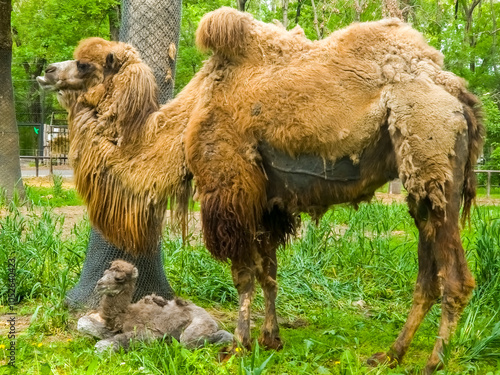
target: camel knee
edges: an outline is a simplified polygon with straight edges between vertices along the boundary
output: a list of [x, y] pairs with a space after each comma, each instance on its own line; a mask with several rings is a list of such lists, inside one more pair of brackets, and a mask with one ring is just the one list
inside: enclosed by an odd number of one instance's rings
[[233, 283], [235, 287], [240, 295], [247, 293], [252, 293], [253, 291], [255, 280], [255, 266], [251, 265], [243, 264], [239, 264], [233, 263], [231, 270]]
[[267, 274], [266, 276], [262, 276], [258, 278], [259, 283], [266, 294], [276, 294], [278, 289], [278, 285], [277, 281]]
[[450, 278], [443, 280], [442, 295], [443, 297], [442, 302], [443, 310], [445, 310], [449, 313], [453, 313], [458, 315], [463, 311], [469, 300], [475, 286], [475, 282], [473, 277], [467, 269], [467, 272], [459, 278]]

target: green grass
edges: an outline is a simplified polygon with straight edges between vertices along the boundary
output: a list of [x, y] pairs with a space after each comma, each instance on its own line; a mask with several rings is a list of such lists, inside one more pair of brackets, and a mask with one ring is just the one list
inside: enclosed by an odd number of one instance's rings
[[[490, 191], [490, 198], [496, 199], [500, 199], [500, 187], [496, 186], [491, 186]], [[477, 196], [480, 197], [486, 197], [487, 195], [487, 191], [486, 187], [478, 187], [477, 190]]]
[[27, 201], [31, 204], [37, 206], [51, 207], [72, 206], [82, 205], [83, 201], [79, 196], [75, 188], [67, 189], [62, 188], [63, 178], [57, 175], [52, 175], [52, 186], [48, 187], [31, 186], [29, 183], [25, 185]]
[[[110, 355], [94, 355], [93, 350], [94, 340], [82, 337], [76, 332], [76, 317], [67, 311], [63, 303], [65, 293], [76, 283], [83, 261], [88, 238], [89, 224], [85, 219], [73, 228], [71, 236], [61, 239], [63, 220], [49, 206], [37, 215], [30, 210], [22, 214], [13, 204], [0, 222], [0, 256], [0, 264], [7, 264], [7, 257], [14, 252], [17, 260], [17, 291], [21, 301], [17, 308], [18, 316], [29, 316], [29, 325], [18, 338], [17, 361], [20, 373], [33, 374], [347, 374], [413, 374], [422, 369], [433, 346], [440, 314], [438, 305], [433, 308], [418, 332], [403, 365], [393, 370], [382, 367], [372, 369], [365, 366], [366, 359], [375, 352], [385, 350], [391, 345], [405, 321], [409, 309], [418, 266], [416, 253], [418, 234], [404, 204], [363, 204], [357, 212], [349, 207], [339, 207], [326, 215], [316, 227], [305, 216], [301, 234], [285, 249], [279, 252], [279, 295], [277, 301], [278, 315], [282, 318], [281, 331], [285, 346], [281, 352], [266, 351], [256, 346], [252, 352], [224, 363], [217, 361], [218, 347], [209, 346], [190, 351], [177, 344], [138, 345], [134, 350]], [[473, 210], [471, 227], [461, 232], [469, 261], [478, 285], [446, 355], [447, 369], [442, 374], [500, 374], [500, 211], [500, 207], [488, 206]], [[194, 240], [184, 247], [180, 240], [166, 236], [163, 241], [166, 273], [176, 293], [204, 307], [217, 309], [228, 317], [222, 323], [227, 330], [234, 330], [237, 307], [237, 295], [232, 283], [228, 264], [214, 261], [202, 244]], [[263, 299], [258, 289], [253, 310], [255, 325], [252, 334], [256, 339], [263, 317]], [[6, 311], [7, 271], [5, 266], [0, 271], [0, 311]], [[0, 337], [0, 345], [9, 346], [5, 335]], [[0, 367], [0, 374], [9, 373], [8, 367]], [[0, 361], [5, 358], [6, 350], [0, 349]]]

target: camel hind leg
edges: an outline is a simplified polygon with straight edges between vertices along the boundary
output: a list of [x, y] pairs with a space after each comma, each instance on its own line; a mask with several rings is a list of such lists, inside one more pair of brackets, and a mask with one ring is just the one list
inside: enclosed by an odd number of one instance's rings
[[467, 138], [464, 134], [457, 137], [456, 156], [453, 161], [453, 180], [448, 182], [445, 187], [450, 193], [446, 194], [447, 198], [446, 220], [436, 232], [434, 249], [437, 268], [437, 276], [442, 298], [442, 312], [438, 335], [436, 342], [426, 367], [426, 373], [430, 374], [437, 368], [441, 366], [441, 358], [443, 353], [444, 345], [448, 344], [451, 336], [455, 330], [459, 319], [470, 297], [475, 286], [475, 281], [468, 267], [464, 249], [461, 242], [459, 226], [459, 214], [462, 196], [461, 195], [464, 184], [464, 167], [466, 162]]
[[[414, 294], [413, 304], [406, 322], [397, 339], [387, 353], [378, 353], [368, 360], [371, 364], [388, 361], [394, 366], [402, 360], [418, 327], [437, 298], [442, 297], [442, 313], [437, 340], [426, 366], [425, 372], [429, 374], [439, 367], [444, 345], [448, 342], [467, 303], [474, 287], [474, 279], [468, 268], [460, 238], [459, 225], [459, 215], [465, 176], [464, 171], [468, 156], [467, 131], [457, 131], [452, 138], [455, 143], [453, 149], [448, 153], [430, 150], [431, 162], [425, 159], [424, 149], [416, 147], [411, 154], [415, 140], [421, 140], [419, 136], [412, 141], [411, 127], [403, 127], [397, 123], [392, 130], [392, 137], [398, 159], [398, 164], [406, 170], [401, 173], [403, 181], [409, 193], [408, 201], [411, 213], [419, 230], [419, 272]], [[436, 115], [435, 106], [429, 111], [437, 116], [432, 120], [441, 122], [452, 129], [460, 129], [460, 122], [465, 122], [462, 114], [452, 105], [444, 115]], [[425, 173], [432, 177], [425, 180], [415, 181], [415, 176], [421, 176]], [[417, 98], [415, 103], [408, 104], [408, 108], [419, 109], [419, 103]], [[431, 141], [434, 133], [428, 129], [424, 133]], [[411, 110], [409, 115], [400, 118], [420, 119], [418, 115], [412, 117]], [[444, 155], [447, 159], [447, 163], [443, 163]]]
[[247, 349], [251, 349], [250, 334], [250, 309], [254, 292], [255, 276], [263, 289], [265, 303], [265, 317], [264, 322], [261, 328], [261, 334], [259, 340], [259, 344], [269, 349], [282, 349], [282, 344], [279, 334], [279, 328], [276, 315], [275, 302], [277, 294], [277, 287], [276, 276], [277, 270], [276, 247], [270, 247], [266, 246], [267, 241], [263, 240], [262, 243], [255, 243], [253, 247], [252, 258], [245, 261], [233, 261], [231, 269], [234, 285], [236, 286], [239, 296], [239, 313], [237, 326], [234, 336], [235, 341], [234, 346], [240, 345]]

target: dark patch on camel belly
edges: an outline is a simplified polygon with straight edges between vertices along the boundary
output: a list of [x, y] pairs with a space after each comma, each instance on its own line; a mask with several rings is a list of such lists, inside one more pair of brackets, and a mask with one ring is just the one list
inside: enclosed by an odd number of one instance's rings
[[360, 170], [359, 165], [355, 165], [350, 158], [345, 157], [335, 162], [329, 161], [315, 155], [300, 155], [295, 158], [291, 157], [285, 153], [271, 147], [268, 143], [263, 142], [259, 144], [258, 149], [263, 159], [266, 170], [270, 168], [284, 181], [294, 190], [299, 190], [308, 186], [316, 180], [319, 179], [327, 181], [355, 181], [360, 179]]
[[378, 140], [362, 152], [359, 163], [355, 164], [347, 156], [335, 162], [325, 160], [318, 156], [310, 154], [304, 155], [294, 158], [264, 143], [259, 144], [259, 149], [262, 159], [262, 164], [269, 181], [267, 192], [269, 209], [276, 206], [289, 212], [307, 212], [314, 216], [321, 215], [332, 205], [349, 202], [355, 205], [362, 201], [369, 201], [373, 196], [375, 190], [386, 182], [397, 177], [397, 172], [395, 156], [387, 128], [384, 126], [381, 130]]

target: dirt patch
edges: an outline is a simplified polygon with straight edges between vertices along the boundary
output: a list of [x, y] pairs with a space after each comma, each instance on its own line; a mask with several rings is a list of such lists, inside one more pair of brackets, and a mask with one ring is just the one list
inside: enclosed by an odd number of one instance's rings
[[377, 192], [376, 191], [374, 201], [378, 201], [385, 204], [398, 203], [404, 203], [406, 199], [406, 194], [393, 194]]
[[[23, 182], [27, 185], [35, 187], [52, 187], [54, 186], [53, 182], [53, 178], [50, 176], [45, 176], [43, 177], [25, 177], [23, 178]], [[75, 187], [74, 183], [73, 178], [69, 178], [65, 177], [67, 178], [62, 178], [62, 188], [67, 189], [74, 189]]]
[[[54, 213], [55, 216], [64, 216], [64, 222], [62, 228], [62, 238], [64, 239], [68, 238], [71, 234], [71, 230], [86, 216], [86, 206], [62, 206], [49, 209]], [[47, 207], [41, 207], [37, 206], [29, 208], [23, 206], [18, 208], [21, 214], [26, 217], [36, 218], [41, 216], [44, 211], [48, 209]], [[6, 217], [9, 212], [6, 208], [0, 208], [0, 218]]]
[[22, 316], [16, 315], [11, 315], [5, 314], [0, 316], [0, 337], [7, 337], [11, 325], [9, 321], [13, 316], [15, 319], [15, 324], [16, 336], [25, 331], [29, 327], [31, 319], [31, 315]]

